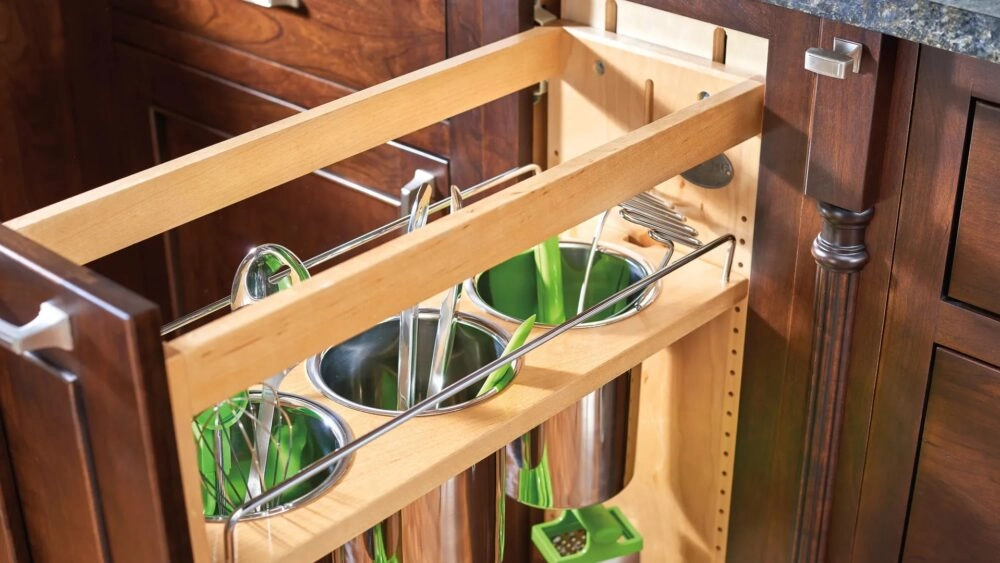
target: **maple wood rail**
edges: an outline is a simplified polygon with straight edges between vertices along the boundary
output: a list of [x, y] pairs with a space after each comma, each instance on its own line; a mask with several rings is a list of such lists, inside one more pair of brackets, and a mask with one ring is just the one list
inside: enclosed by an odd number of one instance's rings
[[561, 28], [537, 28], [416, 71], [151, 168], [6, 222], [6, 226], [81, 265], [267, 190], [281, 184], [559, 74], [563, 64], [562, 53], [570, 38]]
[[382, 245], [249, 308], [242, 309], [168, 342], [168, 370], [172, 373], [185, 372], [190, 388], [190, 413], [194, 414], [223, 398], [332, 345], [337, 344], [405, 308], [487, 268], [709, 158], [760, 132], [763, 86], [749, 80], [655, 122], [411, 233]]

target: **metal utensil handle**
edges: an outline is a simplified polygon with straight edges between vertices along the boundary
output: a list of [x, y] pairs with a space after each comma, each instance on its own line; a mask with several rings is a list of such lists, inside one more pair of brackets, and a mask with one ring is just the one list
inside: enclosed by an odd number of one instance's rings
[[[400, 312], [399, 326], [397, 385], [397, 408], [401, 410], [408, 408], [412, 403], [415, 391], [418, 337], [418, 332], [417, 328], [419, 303]], [[429, 181], [422, 182], [414, 194], [411, 214], [406, 229], [406, 233], [411, 233], [425, 226], [428, 220], [428, 212], [435, 185], [432, 176]]]
[[[439, 313], [437, 329], [433, 349], [427, 395], [432, 396], [440, 392], [444, 385], [445, 372], [452, 352], [455, 330], [454, 319], [463, 281], [449, 289], [442, 303]], [[451, 213], [459, 211], [463, 205], [463, 198], [457, 186], [451, 185]]]
[[599, 215], [588, 253], [585, 267], [583, 280], [581, 285], [576, 312], [579, 313], [584, 309], [588, 287], [600, 238], [610, 210], [606, 210]]
[[622, 218], [632, 223], [657, 232], [664, 236], [672, 239], [676, 242], [695, 248], [702, 246], [701, 241], [676, 230], [669, 225], [655, 220], [641, 214], [637, 214], [621, 208], [619, 213]]
[[244, 2], [266, 8], [284, 8], [297, 9], [301, 8], [301, 4], [300, 0], [243, 0]]
[[[408, 223], [410, 216], [406, 215], [356, 238], [321, 253], [303, 262], [307, 269], [315, 267], [393, 232], [404, 226]], [[512, 169], [469, 188], [462, 192], [464, 198], [469, 198], [475, 195], [527, 174], [538, 175], [542, 169], [534, 163]], [[161, 329], [161, 337], [228, 307], [230, 297], [225, 297], [164, 325]], [[432, 204], [429, 209], [430, 215], [438, 212], [450, 205], [450, 197]], [[419, 174], [427, 172], [418, 170], [414, 177], [415, 181]]]
[[248, 501], [232, 512], [224, 527], [224, 546], [225, 562], [235, 563], [235, 526], [243, 516], [276, 499], [290, 490], [331, 467], [402, 424], [485, 379], [494, 370], [520, 358], [612, 306], [622, 299], [651, 286], [668, 275], [724, 244], [730, 244], [726, 264], [722, 271], [722, 285], [728, 284], [735, 250], [735, 237], [728, 233], [695, 250], [668, 266], [662, 268], [626, 287], [513, 351], [492, 361], [452, 384], [436, 395], [427, 398], [383, 424], [308, 465], [293, 477], [283, 482], [262, 495]]
[[47, 348], [57, 348], [65, 350], [72, 350], [74, 345], [72, 335], [71, 321], [69, 315], [50, 301], [41, 303], [38, 315], [26, 324], [19, 326], [0, 319], [0, 344], [14, 353], [19, 355], [25, 352]]

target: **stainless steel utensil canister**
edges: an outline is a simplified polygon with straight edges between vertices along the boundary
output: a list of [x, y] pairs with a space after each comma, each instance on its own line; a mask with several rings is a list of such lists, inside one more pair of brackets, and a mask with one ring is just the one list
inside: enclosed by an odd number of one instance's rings
[[508, 496], [532, 507], [565, 509], [581, 508], [605, 502], [623, 490], [633, 475], [640, 375], [638, 365], [557, 414], [507, 446], [506, 489]]
[[[637, 366], [554, 416], [507, 446], [506, 494], [524, 504], [539, 508], [580, 508], [604, 502], [623, 490], [632, 477], [635, 449], [635, 423], [638, 413], [639, 367]], [[536, 294], [533, 265], [529, 256], [521, 255], [477, 276], [465, 286], [472, 300], [489, 313], [515, 322], [532, 313]], [[607, 245], [599, 245], [586, 298], [588, 303], [598, 302], [625, 286], [651, 274], [653, 268], [638, 255]], [[564, 275], [563, 283], [567, 301], [575, 306], [588, 260], [589, 244], [561, 241], [560, 250]], [[656, 297], [658, 286], [616, 308], [609, 316], [580, 325], [594, 327], [605, 326], [636, 314]]]
[[385, 563], [393, 560], [397, 563], [423, 562], [462, 563], [470, 562], [499, 563], [503, 554], [505, 494], [502, 485], [504, 461], [503, 451], [498, 451], [457, 476], [447, 481], [334, 552], [333, 557], [335, 563]]
[[[333, 560], [339, 563], [414, 562], [464, 563], [469, 562], [500, 562], [503, 550], [505, 497], [503, 484], [505, 455], [500, 450], [439, 486], [336, 551]], [[307, 376], [324, 395], [348, 407], [380, 415], [396, 415], [395, 369], [397, 365], [399, 326], [398, 319], [390, 319], [325, 352], [307, 362]], [[445, 387], [500, 356], [510, 336], [503, 330], [477, 317], [458, 313], [453, 347], [445, 372]], [[428, 384], [438, 310], [420, 309], [417, 319], [416, 401], [423, 400]], [[486, 400], [498, 392], [494, 390], [477, 397], [478, 388], [473, 387], [428, 415], [454, 412]]]
[[[214, 422], [201, 424], [196, 433], [203, 491], [218, 493], [220, 500], [212, 504], [212, 510], [206, 513], [206, 520], [220, 522], [226, 520], [233, 510], [245, 501], [250, 466], [265, 467], [256, 449], [262, 394], [255, 390], [246, 393], [240, 412], [232, 412], [234, 420], [229, 424]], [[353, 434], [344, 420], [328, 409], [308, 399], [287, 393], [277, 393], [276, 414], [265, 433], [274, 446], [269, 449], [270, 462], [262, 473], [264, 487], [270, 488], [299, 472], [301, 468], [334, 451], [353, 440]], [[280, 514], [307, 503], [327, 490], [345, 474], [351, 464], [349, 459], [316, 476], [282, 497], [276, 502], [242, 517], [247, 520]], [[225, 452], [223, 462], [217, 462], [220, 445]]]

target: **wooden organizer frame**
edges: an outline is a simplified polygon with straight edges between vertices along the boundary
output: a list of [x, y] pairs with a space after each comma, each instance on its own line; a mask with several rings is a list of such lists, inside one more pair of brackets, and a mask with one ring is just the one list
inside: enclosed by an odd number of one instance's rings
[[[547, 171], [324, 272], [251, 308], [244, 308], [164, 344], [173, 415], [195, 560], [219, 559], [221, 525], [205, 524], [201, 514], [200, 483], [189, 424], [193, 414], [370, 326], [612, 206], [760, 133], [764, 86], [726, 71], [722, 66], [582, 28], [544, 27], [484, 47], [155, 167], [8, 222], [7, 226], [77, 263], [85, 263], [202, 216], [307, 173], [543, 80], [574, 89], [573, 76], [588, 76], [597, 55], [608, 77], [618, 76], [615, 95], [600, 102], [618, 107], [632, 90], [629, 75], [677, 68], [725, 87], [707, 99], [681, 108], [659, 108], [665, 116], [641, 127], [606, 128], [607, 143], [583, 149]], [[737, 273], [728, 285], [719, 284], [720, 267], [707, 261], [694, 263], [667, 278], [664, 292], [645, 313], [604, 328], [575, 331], [529, 356], [513, 387], [486, 403], [457, 413], [412, 421], [360, 451], [348, 476], [319, 499], [284, 515], [238, 525], [238, 560], [315, 560], [622, 372], [736, 307], [746, 297], [748, 282]], [[358, 436], [387, 419], [351, 411], [323, 400], [346, 418]], [[288, 381], [287, 390], [318, 398], [300, 376]], [[398, 275], [418, 271], [435, 273], [430, 276]]]

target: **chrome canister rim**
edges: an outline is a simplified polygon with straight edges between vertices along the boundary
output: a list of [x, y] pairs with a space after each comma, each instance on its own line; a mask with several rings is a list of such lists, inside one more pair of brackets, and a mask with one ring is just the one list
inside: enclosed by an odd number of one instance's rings
[[[322, 377], [321, 370], [322, 359], [335, 345], [309, 358], [306, 362], [306, 374], [313, 387], [325, 397], [345, 407], [370, 414], [385, 416], [396, 416], [404, 412], [396, 409], [383, 409], [362, 404], [348, 399], [335, 392]], [[497, 324], [478, 316], [459, 311], [455, 313], [455, 321], [483, 332], [499, 344], [501, 351], [511, 339], [510, 333]], [[459, 411], [483, 403], [503, 391], [494, 388], [482, 395], [459, 404], [426, 411], [417, 416], [435, 416]], [[439, 314], [439, 309], [427, 308], [419, 308], [417, 318], [436, 318]], [[515, 379], [523, 364], [523, 359], [518, 357], [513, 366]], [[383, 320], [375, 326], [391, 322], [398, 322], [400, 316], [396, 315]]]
[[[650, 287], [624, 310], [614, 316], [601, 320], [584, 322], [573, 328], [592, 328], [606, 326], [630, 318], [651, 304], [659, 294], [661, 285], [658, 281]], [[508, 322], [519, 324], [525, 320], [515, 318], [497, 310], [486, 302], [478, 292], [478, 282], [482, 272], [464, 282], [463, 291], [479, 309], [488, 314]], [[597, 247], [598, 252], [624, 259], [630, 268], [634, 267], [643, 272], [643, 278], [652, 274], [654, 270], [650, 263], [641, 256], [632, 251], [621, 247], [599, 243]], [[590, 249], [590, 243], [575, 241], [560, 241], [560, 248]], [[558, 325], [536, 322], [534, 326], [542, 328], [552, 328]]]

